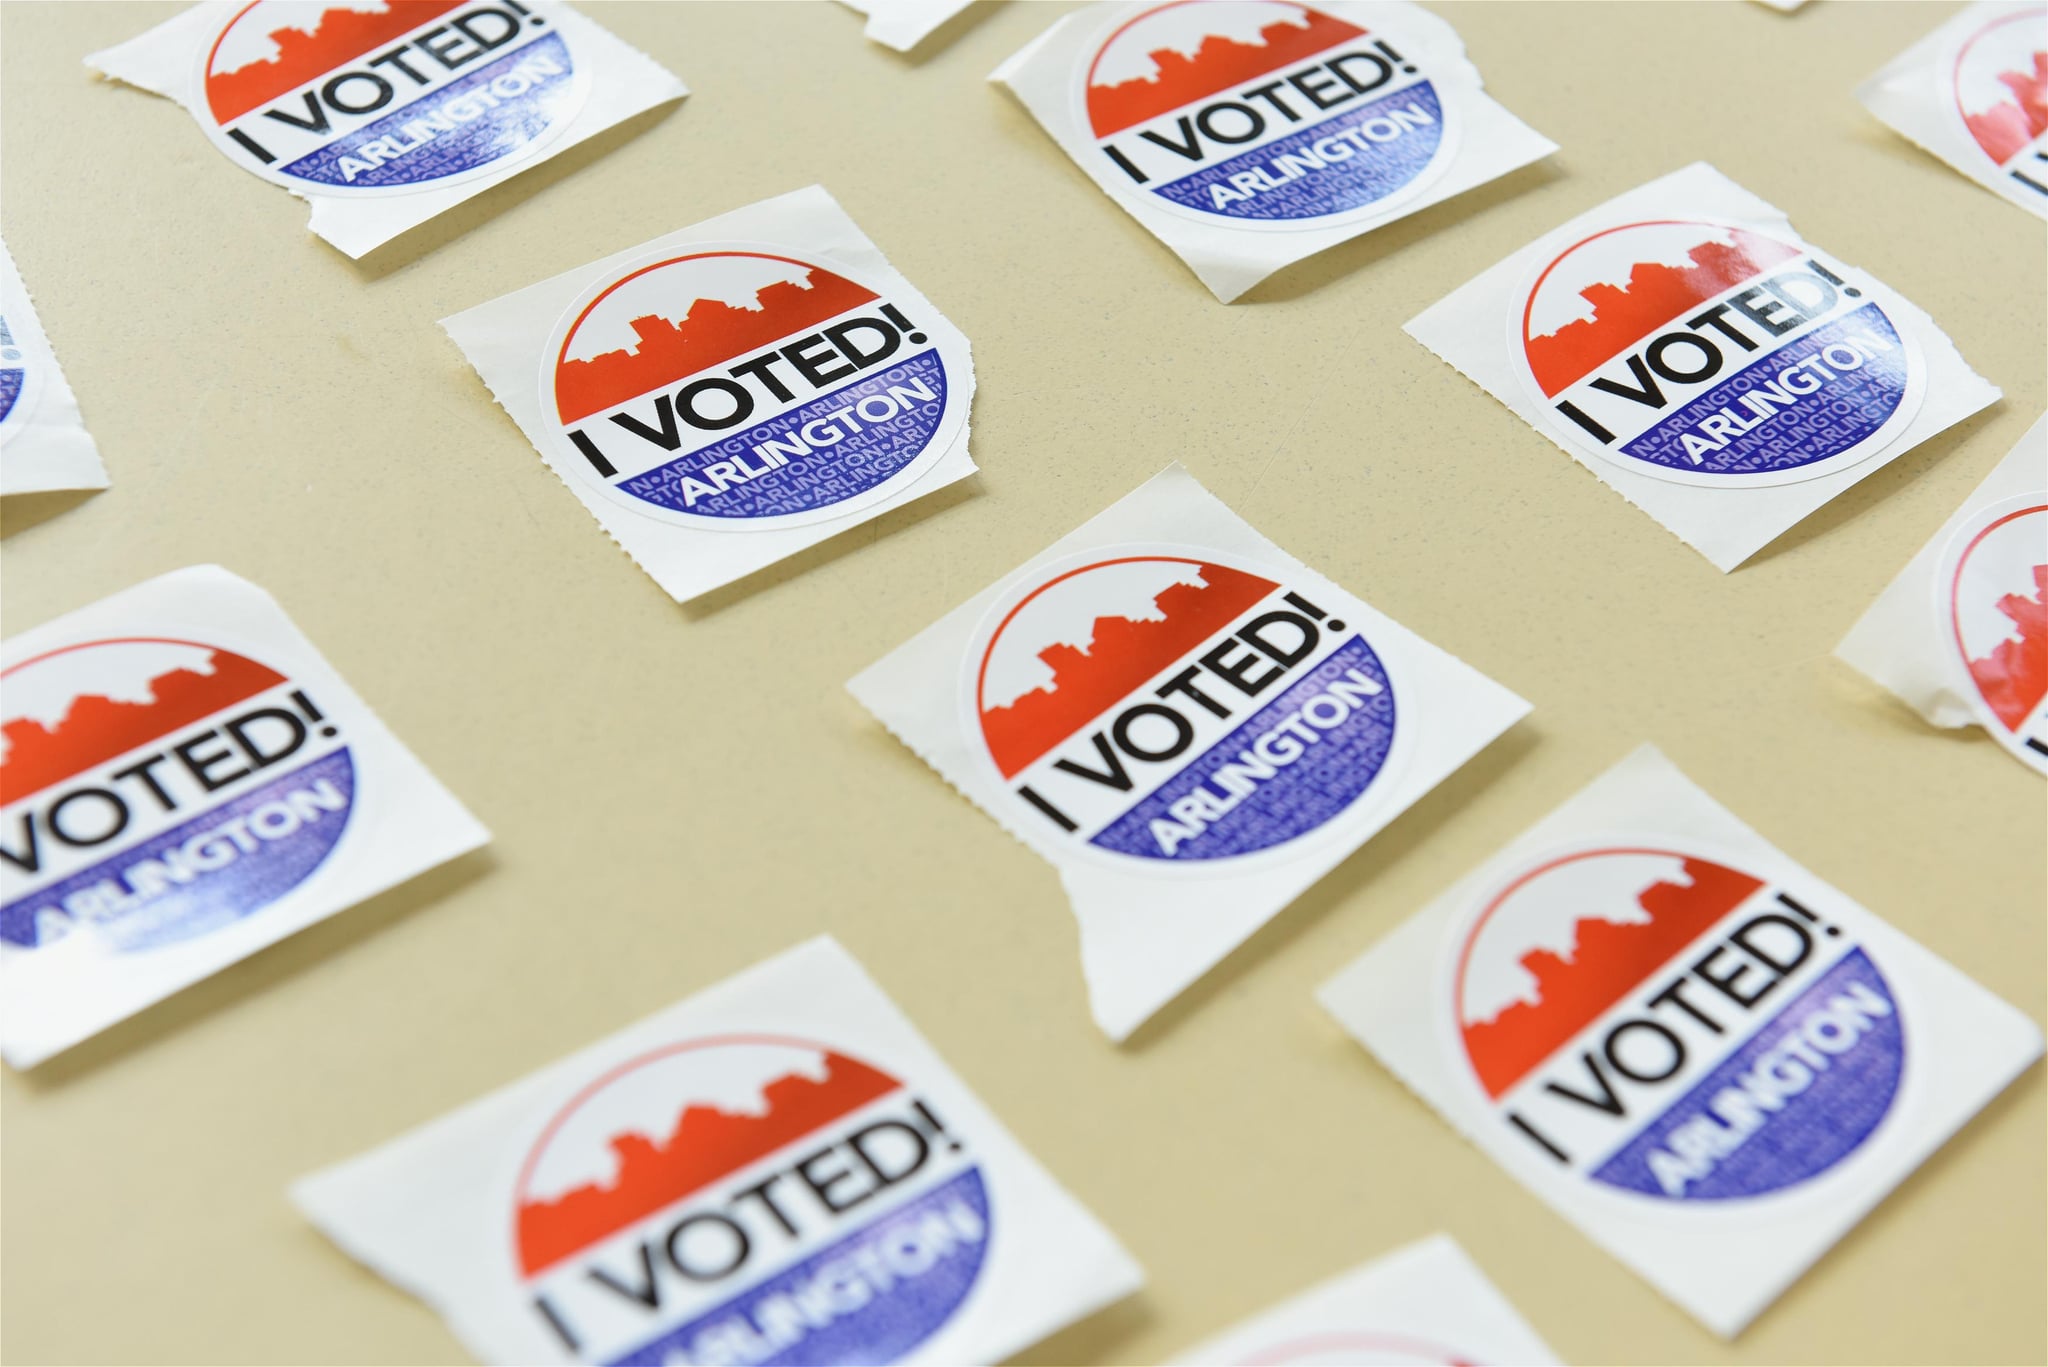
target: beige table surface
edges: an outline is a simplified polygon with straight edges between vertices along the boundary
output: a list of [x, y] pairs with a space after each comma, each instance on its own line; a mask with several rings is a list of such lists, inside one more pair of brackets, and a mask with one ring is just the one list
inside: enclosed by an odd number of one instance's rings
[[[88, 79], [79, 59], [175, 12], [139, 4], [4, 5], [4, 231], [114, 477], [109, 493], [17, 499], [6, 506], [4, 629], [14, 633], [161, 571], [214, 559], [270, 588], [358, 690], [497, 834], [492, 849], [307, 931], [27, 1075], [4, 1072], [4, 1355], [10, 1361], [438, 1363], [463, 1356], [432, 1314], [329, 1247], [285, 1201], [289, 1179], [391, 1137], [820, 930], [850, 947], [1029, 1147], [1126, 1241], [1151, 1278], [1142, 1295], [1039, 1346], [1030, 1362], [1150, 1362], [1324, 1276], [1439, 1229], [1453, 1233], [1567, 1360], [1590, 1362], [2035, 1362], [2044, 1360], [2043, 1071], [2031, 1070], [1733, 1344], [1718, 1341], [1466, 1146], [1314, 1006], [1313, 988], [1473, 864], [1645, 738], [1775, 842], [2038, 1020], [2044, 1011], [2044, 786], [1978, 734], [1934, 733], [1829, 657], [1870, 599], [2044, 408], [2044, 227], [1891, 136], [1855, 103], [1853, 85], [1949, 14], [1951, 6], [1820, 3], [1790, 18], [1748, 3], [1446, 5], [1495, 95], [1564, 148], [1553, 160], [1300, 265], [1227, 308], [1098, 192], [985, 74], [1061, 12], [1049, 4], [980, 5], [911, 62], [863, 41], [857, 16], [827, 4], [591, 4], [593, 15], [682, 75], [696, 93], [486, 195], [359, 265], [306, 234], [303, 204], [228, 165], [170, 102]], [[1054, 874], [888, 738], [840, 689], [850, 675], [1174, 459], [1287, 549], [1533, 701], [1535, 715], [1384, 832], [1120, 1049], [1087, 1019], [1072, 924]], [[434, 319], [671, 229], [819, 181], [974, 342], [976, 478], [681, 610], [617, 551], [496, 407]], [[1725, 578], [1398, 330], [1416, 311], [1567, 216], [1700, 157], [1785, 209], [1804, 234], [1928, 308], [2006, 401], [1888, 466]]]

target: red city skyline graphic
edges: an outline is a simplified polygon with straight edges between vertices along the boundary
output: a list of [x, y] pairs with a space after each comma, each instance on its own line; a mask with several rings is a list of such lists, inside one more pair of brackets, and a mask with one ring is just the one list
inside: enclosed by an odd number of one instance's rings
[[2002, 640], [1987, 656], [1966, 659], [1969, 672], [1987, 705], [2009, 731], [2016, 731], [2048, 692], [2048, 565], [2035, 565], [2032, 571], [2036, 591], [2031, 599], [2018, 593], [2005, 594], [1997, 603], [1998, 610], [2015, 624], [2018, 637]]
[[180, 667], [149, 679], [150, 702], [128, 703], [89, 693], [78, 695], [63, 718], [50, 727], [32, 718], [13, 718], [0, 725], [7, 742], [5, 757], [0, 760], [0, 802], [11, 804], [286, 681], [283, 674], [229, 651], [214, 649], [211, 675]]
[[1305, 25], [1284, 19], [1260, 28], [1260, 44], [1243, 43], [1217, 34], [1205, 37], [1192, 58], [1170, 47], [1146, 54], [1158, 69], [1154, 77], [1139, 77], [1111, 85], [1099, 85], [1089, 82], [1086, 106], [1095, 136], [1106, 137], [1229, 87], [1236, 86], [1282, 66], [1307, 59], [1340, 42], [1363, 36], [1366, 31], [1313, 8], [1304, 7]]
[[1982, 112], [1963, 116], [1972, 136], [1994, 163], [2002, 166], [2048, 128], [2048, 50], [2034, 52], [2031, 72], [2004, 71], [1995, 78], [2008, 89], [2011, 97]]
[[[1204, 562], [1199, 566], [1204, 585], [1172, 584], [1152, 600], [1164, 620], [1135, 620], [1118, 615], [1095, 617], [1089, 644], [1083, 648], [1057, 641], [1036, 653], [1052, 670], [1055, 681], [999, 707], [979, 706], [982, 730], [992, 756], [1004, 778], [1012, 777], [1068, 738], [1172, 662], [1189, 653], [1279, 586], [1269, 580]], [[1007, 620], [988, 648], [992, 654]], [[1037, 591], [1043, 593], [1061, 581], [1056, 580]]]
[[[806, 284], [776, 280], [754, 294], [755, 308], [736, 307], [719, 300], [697, 299], [679, 323], [657, 313], [636, 317], [629, 322], [639, 341], [631, 348], [599, 354], [587, 360], [560, 359], [555, 372], [556, 403], [561, 422], [572, 423], [710, 367], [778, 341], [877, 299], [876, 293], [822, 268], [810, 266]], [[577, 331], [573, 326], [564, 345], [564, 356]], [[577, 327], [590, 315], [587, 308]]]
[[[1498, 1098], [1683, 948], [1762, 886], [1760, 880], [1704, 860], [1684, 857], [1683, 866], [1691, 887], [1658, 880], [1638, 895], [1637, 905], [1650, 916], [1649, 922], [1622, 924], [1591, 915], [1575, 921], [1573, 946], [1566, 957], [1539, 946], [1520, 957], [1519, 962], [1538, 982], [1536, 1001], [1515, 1001], [1489, 1020], [1462, 1023], [1466, 1051], [1489, 1097]], [[1527, 882], [1559, 867], [1552, 865], [1520, 881], [1495, 901], [1490, 913]], [[1565, 861], [1623, 853], [1656, 853], [1651, 851], [1606, 851]]]
[[521, 1201], [517, 1211], [517, 1242], [522, 1271], [530, 1277], [901, 1086], [887, 1074], [833, 1051], [825, 1051], [826, 1074], [822, 1082], [793, 1071], [765, 1084], [762, 1114], [736, 1114], [711, 1106], [685, 1105], [669, 1135], [657, 1141], [635, 1131], [614, 1135], [608, 1142], [619, 1163], [611, 1181], [581, 1185], [551, 1200]]
[[[1725, 231], [1735, 239], [1732, 245], [1709, 240], [1689, 250], [1690, 268], [1654, 263], [1634, 263], [1625, 286], [1602, 281], [1580, 291], [1581, 297], [1594, 306], [1593, 318], [1573, 321], [1548, 334], [1527, 337], [1525, 312], [1525, 349], [1532, 373], [1546, 396], [1554, 396], [1679, 315], [1774, 266], [1801, 255], [1796, 247], [1739, 229], [1716, 230], [1700, 224], [1704, 231]], [[1601, 237], [1644, 225], [1629, 225], [1578, 244], [1546, 269], [1545, 277], [1573, 253]], [[1540, 277], [1530, 296], [1531, 310], [1544, 282]]]
[[[269, 31], [268, 37], [278, 50], [276, 57], [251, 62], [231, 70], [219, 70], [211, 60], [204, 84], [209, 107], [217, 122], [227, 123], [377, 48], [394, 42], [406, 33], [459, 6], [465, 0], [386, 0], [386, 8], [373, 13], [336, 6], [326, 8], [312, 32], [288, 25]], [[249, 10], [244, 10], [223, 29], [223, 38]]]

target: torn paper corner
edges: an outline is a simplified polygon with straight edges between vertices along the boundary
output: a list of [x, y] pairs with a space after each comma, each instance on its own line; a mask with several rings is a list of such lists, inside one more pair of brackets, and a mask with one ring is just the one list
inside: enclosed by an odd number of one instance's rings
[[490, 0], [424, 5], [302, 5], [293, 0], [259, 0], [252, 4], [201, 3], [137, 37], [85, 59], [100, 74], [177, 101], [227, 160], [309, 202], [311, 230], [354, 259], [582, 141], [689, 92], [673, 74], [567, 5], [538, 0], [509, 5]]
[[6, 827], [30, 834], [24, 857], [0, 867], [0, 985], [9, 1007], [0, 1018], [0, 1050], [15, 1067], [30, 1067], [271, 943], [486, 843], [489, 834], [360, 700], [268, 594], [216, 566], [198, 566], [158, 577], [8, 640], [0, 650], [8, 682], [0, 718], [10, 739], [4, 759]]
[[107, 488], [110, 483], [93, 439], [85, 427], [78, 404], [44, 332], [30, 296], [4, 243], [0, 243], [0, 495]]
[[1283, 267], [1549, 156], [1557, 147], [1489, 97], [1454, 28], [1414, 3], [1331, 0], [1312, 6], [1253, 0], [1235, 5], [1100, 3], [1063, 17], [993, 73], [1110, 198], [1179, 256], [1220, 301], [1229, 302]]
[[1376, 1057], [1510, 1175], [1715, 1332], [1732, 1338], [2041, 1053], [2041, 1034], [2027, 1018], [1792, 860], [1710, 798], [1651, 747], [1624, 759], [1414, 916], [1325, 985], [1318, 998]]
[[698, 597], [974, 473], [967, 444], [975, 378], [969, 341], [884, 256], [829, 194], [815, 185], [707, 220], [455, 315], [442, 324], [541, 456], [611, 537], [678, 602]]
[[1835, 655], [1893, 693], [1931, 724], [1943, 727], [1980, 726], [2013, 755], [2038, 772], [2048, 773], [2048, 586], [2048, 418], [2039, 419], [1885, 589], [1836, 648]]
[[[350, 1255], [434, 1306], [479, 1360], [489, 1363], [762, 1360], [939, 1364], [1000, 1361], [1140, 1288], [1143, 1273], [1110, 1233], [1022, 1147], [841, 946], [820, 936], [399, 1138], [294, 1185], [300, 1209]], [[617, 1268], [641, 1266], [646, 1294], [620, 1296]]]
[[974, 0], [840, 0], [846, 6], [867, 17], [863, 36], [899, 52], [908, 53], [955, 16], [965, 11]]
[[865, 671], [848, 685], [856, 698], [944, 778], [1056, 868], [1078, 922], [1092, 1011], [1106, 1033], [1120, 1040], [1355, 849], [1528, 711], [1525, 702], [1292, 559], [1174, 465]]
[[1997, 400], [2000, 391], [1972, 371], [1932, 318], [1870, 275], [1802, 240], [1783, 213], [1703, 163], [1696, 163], [1600, 205], [1538, 239], [1415, 317], [1405, 329], [1724, 572], [1742, 563], [1834, 497], [1922, 442]]

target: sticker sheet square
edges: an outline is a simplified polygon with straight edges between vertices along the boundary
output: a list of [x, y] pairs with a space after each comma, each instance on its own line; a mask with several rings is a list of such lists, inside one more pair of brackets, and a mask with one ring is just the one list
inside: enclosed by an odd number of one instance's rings
[[2037, 422], [1882, 593], [1836, 649], [1836, 656], [1895, 694], [1931, 724], [1943, 727], [1980, 726], [2013, 756], [2039, 773], [2048, 774], [2048, 417]]
[[108, 487], [109, 481], [93, 439], [84, 426], [79, 406], [47, 339], [26, 288], [4, 243], [0, 243], [0, 495]]
[[828, 193], [815, 185], [708, 220], [450, 317], [442, 324], [547, 464], [627, 553], [679, 602], [699, 596], [974, 473], [967, 442], [975, 373], [967, 340], [883, 255]]
[[1408, 332], [1723, 571], [1731, 570], [1840, 493], [1922, 442], [2000, 398], [1999, 390], [1975, 374], [1929, 316], [1876, 279], [1799, 238], [1783, 213], [1704, 163], [1696, 163], [1590, 210], [1509, 257], [1407, 323]]
[[265, 592], [214, 565], [166, 574], [10, 639], [0, 650], [0, 979], [0, 1050], [14, 1067], [29, 1067], [269, 944], [485, 843], [489, 834], [379, 720]]
[[1220, 301], [1229, 302], [1280, 268], [1488, 182], [1558, 149], [1489, 97], [1455, 30], [1439, 16], [1405, 0], [1326, 0], [1310, 5], [1264, 0], [1171, 0], [1167, 3], [1100, 3], [1066, 16], [993, 73], [1103, 192], [1181, 258]]
[[1880, 121], [1970, 179], [2037, 216], [2048, 219], [2048, 69], [2048, 5], [2036, 0], [1980, 0], [1957, 13], [1859, 87], [1856, 96]]
[[1778, 851], [1645, 745], [1379, 943], [1320, 990], [1320, 1001], [1397, 1076], [1520, 1183], [1720, 1335], [1733, 1336], [2042, 1053], [2042, 1034], [2026, 1017]]
[[1336, 1276], [1173, 1358], [1175, 1363], [1193, 1367], [1362, 1367], [1372, 1364], [1513, 1364], [1517, 1367], [1553, 1367], [1559, 1360], [1451, 1237], [1439, 1234]]
[[848, 689], [903, 742], [1019, 840], [1056, 866], [1079, 923], [1083, 967], [1097, 1024], [1119, 1041], [1286, 905], [1525, 714], [1529, 704], [1294, 559], [1245, 523], [1176, 464], [855, 678]]
[[87, 57], [86, 65], [102, 75], [174, 100], [189, 112], [218, 152], [238, 167], [309, 202], [314, 233], [354, 259], [592, 136], [689, 92], [679, 79], [572, 8], [543, 0], [386, 0], [307, 3], [302, 0], [206, 0], [123, 44]]
[[432, 1305], [477, 1357], [487, 1363], [992, 1363], [1138, 1289], [1143, 1274], [1110, 1234], [1020, 1146], [842, 947], [821, 936], [364, 1155], [299, 1181], [292, 1197], [310, 1219], [352, 1256]]

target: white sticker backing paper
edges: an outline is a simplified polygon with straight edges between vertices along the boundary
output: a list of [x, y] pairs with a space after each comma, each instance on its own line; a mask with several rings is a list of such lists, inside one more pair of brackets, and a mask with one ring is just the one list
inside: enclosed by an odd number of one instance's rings
[[24, 285], [4, 244], [0, 242], [0, 495], [64, 490], [105, 488], [110, 484], [94, 442], [84, 426], [78, 404], [49, 345]]
[[1915, 446], [1996, 400], [2000, 391], [1973, 372], [1931, 318], [1870, 275], [1804, 242], [1780, 211], [1698, 162], [1584, 213], [1489, 270], [1410, 321], [1406, 330], [1723, 571], [1731, 570], [1826, 502]]
[[349, 1254], [430, 1304], [480, 1360], [502, 1364], [993, 1363], [1138, 1289], [1143, 1273], [1107, 1231], [1018, 1144], [842, 947], [821, 936], [373, 1151], [296, 1183], [292, 1197]]
[[218, 151], [236, 165], [310, 202], [312, 231], [351, 257], [358, 257], [483, 191], [631, 117], [689, 93], [676, 77], [568, 6], [539, 0], [263, 0], [207, 0], [126, 43], [88, 57], [86, 65], [106, 76], [175, 100], [193, 116]]
[[1859, 87], [1858, 98], [1880, 121], [1966, 176], [2038, 216], [2048, 219], [2048, 5], [2036, 0], [1983, 0], [1962, 10]]
[[279, 939], [485, 843], [489, 834], [380, 722], [266, 593], [217, 566], [197, 566], [161, 576], [6, 641], [0, 655], [0, 1050], [15, 1067], [28, 1067]]
[[1488, 96], [1455, 30], [1441, 18], [1405, 0], [1323, 0], [1314, 6], [1274, 0], [1170, 0], [1166, 3], [1101, 3], [1064, 17], [993, 73], [1102, 190], [1186, 262], [1219, 299], [1228, 302], [1282, 267], [1488, 182], [1557, 150]]
[[967, 9], [974, 0], [842, 0], [850, 9], [867, 16], [864, 37], [900, 52], [909, 52], [953, 17]]
[[1432, 1364], [1436, 1367], [1487, 1364], [1493, 1367], [1553, 1367], [1559, 1360], [1451, 1237], [1437, 1235], [1389, 1254], [1322, 1283], [1204, 1343], [1175, 1356], [1172, 1362], [1198, 1367], [1362, 1367]]
[[1839, 646], [1836, 655], [1899, 697], [1930, 723], [1947, 729], [1978, 725], [2034, 771], [2048, 775], [2048, 416], [2037, 422], [1877, 599]]
[[1653, 748], [1641, 747], [1395, 931], [1322, 989], [1321, 1002], [1413, 1090], [1517, 1180], [1717, 1333], [1732, 1337], [2042, 1052], [2042, 1035], [2026, 1017], [1790, 859], [1708, 797]]
[[828, 193], [814, 186], [719, 216], [452, 316], [442, 324], [538, 452], [620, 546], [678, 602], [700, 595], [974, 473], [967, 446], [974, 374], [967, 340], [896, 270]]
[[1176, 464], [852, 680], [856, 698], [958, 790], [1057, 868], [1079, 922], [1083, 967], [1097, 1024], [1119, 1041], [1318, 879], [1529, 711], [1523, 700], [1316, 574], [1252, 529]]

